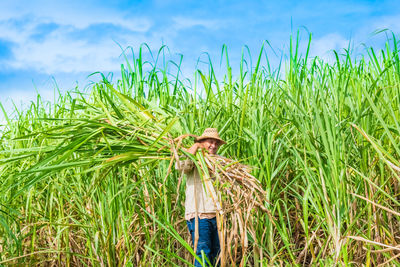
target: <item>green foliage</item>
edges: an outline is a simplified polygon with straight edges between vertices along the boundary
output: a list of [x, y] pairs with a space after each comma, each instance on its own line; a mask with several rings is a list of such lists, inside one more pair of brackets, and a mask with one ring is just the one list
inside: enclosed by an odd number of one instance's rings
[[[349, 265], [356, 263], [368, 266], [384, 263], [399, 265], [393, 258], [399, 249], [382, 251], [382, 245], [396, 246], [399, 242], [399, 191], [400, 75], [398, 43], [394, 36], [381, 51], [367, 50], [369, 58], [353, 59], [347, 50], [345, 56], [335, 51], [336, 63], [324, 63], [320, 58], [309, 58], [309, 43], [304, 58], [299, 50], [299, 40], [291, 43], [284, 79], [279, 78], [280, 67], [272, 74], [265, 47], [261, 48], [255, 69], [246, 69], [247, 61], [243, 53], [238, 80], [234, 81], [226, 47], [222, 49], [222, 57], [225, 52], [227, 70], [222, 82], [218, 81], [211, 64], [208, 72], [196, 71], [193, 86], [180, 78], [181, 62], [159, 67], [159, 57], [163, 56], [167, 47], [161, 47], [154, 62], [143, 62], [143, 45], [137, 57], [121, 66], [122, 79], [113, 84], [104, 77], [85, 92], [67, 92], [50, 105], [42, 102], [40, 98], [13, 120], [6, 116], [8, 123], [2, 131], [0, 158], [0, 264], [41, 264], [48, 263], [72, 265], [147, 266], [182, 265], [192, 263], [193, 253], [183, 217], [184, 181], [174, 170], [169, 174], [171, 155], [167, 139], [188, 133], [199, 134], [207, 127], [217, 127], [226, 142], [219, 153], [230, 158], [244, 159], [245, 163], [256, 167], [253, 173], [263, 185], [273, 221], [265, 213], [256, 213], [253, 234], [248, 233], [250, 254], [245, 261], [248, 266], [275, 264]], [[185, 139], [182, 145], [189, 146], [191, 140]]]

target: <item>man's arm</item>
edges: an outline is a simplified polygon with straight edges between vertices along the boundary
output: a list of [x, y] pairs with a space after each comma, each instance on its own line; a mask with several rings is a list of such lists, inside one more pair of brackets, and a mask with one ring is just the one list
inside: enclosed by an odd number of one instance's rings
[[[183, 173], [187, 173], [190, 171], [194, 168], [194, 164], [191, 159], [187, 159], [185, 160], [179, 161], [179, 165], [177, 161], [174, 168], [177, 170], [185, 172]], [[187, 151], [187, 152], [192, 154], [195, 155], [198, 149], [201, 148], [202, 148], [201, 143], [196, 143], [190, 147]]]
[[195, 155], [198, 149], [201, 148], [202, 148], [202, 147], [201, 143], [197, 143], [197, 142], [193, 144], [187, 151], [188, 152], [194, 155]]

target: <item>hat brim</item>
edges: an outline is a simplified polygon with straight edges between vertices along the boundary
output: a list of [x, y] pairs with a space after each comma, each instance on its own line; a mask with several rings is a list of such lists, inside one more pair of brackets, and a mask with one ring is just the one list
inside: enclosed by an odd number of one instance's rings
[[202, 137], [198, 137], [194, 140], [197, 142], [198, 142], [205, 139], [212, 139], [217, 140], [223, 144], [225, 144], [227, 143], [223, 140], [219, 138], [208, 136], [200, 136]]

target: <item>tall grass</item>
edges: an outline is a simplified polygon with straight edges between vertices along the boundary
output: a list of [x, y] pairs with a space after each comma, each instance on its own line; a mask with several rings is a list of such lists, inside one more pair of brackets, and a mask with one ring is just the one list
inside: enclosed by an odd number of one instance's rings
[[[226, 76], [219, 82], [211, 64], [206, 72], [197, 69], [193, 83], [181, 79], [180, 63], [169, 63], [169, 67], [159, 62], [167, 48], [162, 47], [153, 62], [144, 61], [142, 55], [147, 46], [142, 46], [137, 57], [127, 58], [121, 68], [122, 79], [112, 83], [104, 76], [86, 92], [71, 92], [61, 96], [51, 105], [41, 102], [40, 98], [6, 126], [1, 137], [0, 168], [0, 264], [46, 264], [82, 266], [138, 266], [191, 265], [193, 257], [189, 235], [183, 217], [184, 181], [178, 172], [169, 172], [174, 155], [166, 148], [170, 145], [166, 140], [187, 133], [200, 134], [205, 127], [217, 127], [227, 144], [221, 148], [220, 155], [241, 160], [254, 167], [253, 175], [259, 179], [266, 193], [266, 205], [272, 215], [258, 211], [251, 216], [253, 228], [248, 234], [249, 246], [245, 255], [237, 254], [233, 260], [246, 266], [285, 265], [359, 265], [371, 266], [390, 264], [398, 266], [399, 246], [399, 194], [400, 72], [399, 45], [394, 35], [379, 52], [369, 47], [365, 56], [356, 60], [349, 53], [342, 55], [335, 51], [336, 62], [329, 64], [318, 58], [309, 58], [308, 51], [299, 51], [298, 39], [291, 43], [285, 70], [278, 69], [272, 72], [263, 46], [254, 67], [246, 69], [246, 60], [243, 55], [238, 79], [234, 80], [226, 49]], [[191, 139], [185, 138], [182, 146], [190, 147]]]

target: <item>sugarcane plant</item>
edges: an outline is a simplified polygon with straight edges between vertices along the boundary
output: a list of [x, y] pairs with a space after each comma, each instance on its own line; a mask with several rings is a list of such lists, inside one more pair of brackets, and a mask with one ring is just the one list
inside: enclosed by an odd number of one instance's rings
[[[185, 177], [174, 168], [175, 163], [186, 156], [193, 161], [215, 200], [221, 246], [220, 263], [225, 266], [312, 265], [399, 265], [399, 154], [400, 59], [396, 35], [391, 35], [383, 49], [367, 48], [362, 56], [353, 56], [350, 49], [333, 52], [335, 62], [325, 62], [319, 57], [310, 57], [311, 35], [306, 50], [300, 51], [300, 36], [290, 40], [289, 50], [275, 70], [270, 63], [271, 49], [263, 46], [253, 66], [251, 55], [244, 54], [237, 70], [230, 64], [226, 45], [221, 51], [226, 73], [220, 80], [211, 61], [206, 67], [197, 69], [192, 80], [182, 78], [181, 64], [163, 60], [168, 50], [162, 46], [155, 58], [144, 59], [146, 45], [141, 46], [137, 55], [127, 56], [121, 68], [121, 78], [114, 82], [106, 75], [95, 73], [91, 76], [100, 78], [87, 89], [71, 91], [56, 96], [54, 103], [43, 102], [40, 96], [24, 110], [16, 110], [14, 115], [4, 112], [7, 123], [0, 131], [0, 264], [88, 266], [190, 266], [197, 257], [183, 218], [183, 208]], [[195, 156], [187, 152], [195, 136], [206, 127], [218, 128], [227, 144], [221, 147], [218, 157], [200, 151]]]

